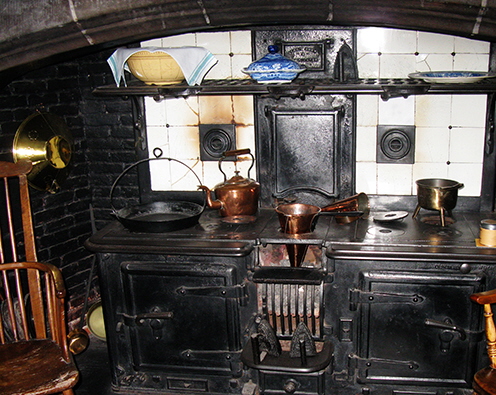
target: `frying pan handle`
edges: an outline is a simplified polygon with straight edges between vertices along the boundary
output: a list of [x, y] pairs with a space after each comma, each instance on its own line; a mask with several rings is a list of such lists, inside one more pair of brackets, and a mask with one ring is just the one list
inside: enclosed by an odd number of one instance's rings
[[[151, 158], [146, 158], [138, 161], [127, 167], [116, 179], [113, 184], [111, 188], [110, 197], [110, 204], [114, 214], [118, 211], [114, 206], [113, 201], [113, 197], [115, 188], [123, 176], [129, 172], [133, 168], [145, 162], [149, 162], [155, 160], [167, 160], [176, 162], [184, 166], [193, 173], [197, 180], [199, 185], [203, 184], [197, 174], [193, 170], [193, 169], [181, 161], [173, 158], [165, 157], [161, 157], [162, 151], [160, 148], [155, 148], [153, 151], [155, 157]], [[204, 199], [203, 206], [205, 209], [206, 205], [206, 199]]]

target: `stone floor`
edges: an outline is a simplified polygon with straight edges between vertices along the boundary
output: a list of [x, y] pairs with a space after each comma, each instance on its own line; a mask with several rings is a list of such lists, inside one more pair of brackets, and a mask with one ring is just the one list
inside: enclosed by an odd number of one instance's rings
[[82, 353], [74, 357], [80, 374], [80, 378], [74, 389], [75, 395], [110, 395], [115, 393], [111, 390], [110, 379], [110, 372], [106, 342], [90, 335], [90, 346]]

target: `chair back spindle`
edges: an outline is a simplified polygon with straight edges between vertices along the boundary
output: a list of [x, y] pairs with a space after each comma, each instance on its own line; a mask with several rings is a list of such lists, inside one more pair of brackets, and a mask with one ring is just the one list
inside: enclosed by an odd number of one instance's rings
[[33, 167], [30, 161], [18, 161], [17, 163], [0, 162], [0, 222], [0, 362], [0, 395], [45, 395], [63, 392], [64, 395], [73, 395], [72, 388], [78, 380], [78, 372], [73, 362], [68, 345], [64, 300], [65, 296], [65, 288], [60, 270], [51, 264], [37, 262], [35, 239], [27, 176]]

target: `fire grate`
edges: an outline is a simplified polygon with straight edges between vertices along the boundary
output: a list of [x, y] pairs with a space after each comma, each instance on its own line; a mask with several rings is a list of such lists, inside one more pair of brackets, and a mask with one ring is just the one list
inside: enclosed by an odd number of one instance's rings
[[313, 337], [320, 338], [322, 333], [321, 325], [322, 297], [322, 285], [306, 284], [268, 283], [258, 284], [259, 308], [263, 317], [269, 322], [278, 337], [285, 338], [291, 337], [296, 329], [299, 323], [302, 322], [306, 325]]

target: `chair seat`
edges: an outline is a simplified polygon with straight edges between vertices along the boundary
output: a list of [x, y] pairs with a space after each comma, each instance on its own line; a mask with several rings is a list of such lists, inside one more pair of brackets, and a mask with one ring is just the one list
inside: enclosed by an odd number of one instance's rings
[[35, 340], [22, 341], [0, 345], [0, 395], [41, 395], [57, 393], [75, 385], [78, 378], [78, 372], [72, 361], [67, 362], [63, 357], [62, 350], [55, 342], [45, 339], [33, 339]]
[[477, 394], [484, 395], [496, 395], [496, 370], [490, 367], [486, 367], [477, 372], [474, 377], [473, 387]]

